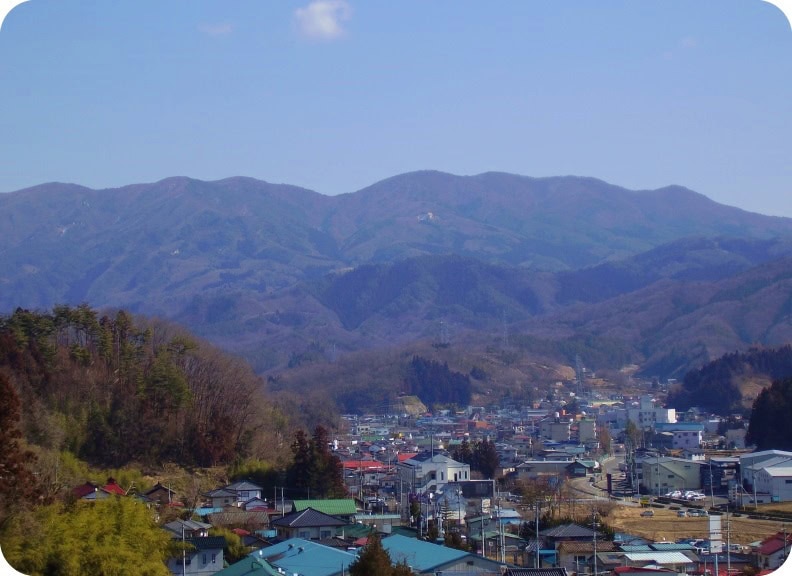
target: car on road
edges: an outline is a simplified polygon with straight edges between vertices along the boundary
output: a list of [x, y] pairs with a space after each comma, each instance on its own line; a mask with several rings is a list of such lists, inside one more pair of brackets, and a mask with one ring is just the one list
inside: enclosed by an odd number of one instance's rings
[[654, 515], [654, 511], [652, 510], [646, 510], [642, 512], [641, 512], [640, 516], [645, 517], [653, 517]]

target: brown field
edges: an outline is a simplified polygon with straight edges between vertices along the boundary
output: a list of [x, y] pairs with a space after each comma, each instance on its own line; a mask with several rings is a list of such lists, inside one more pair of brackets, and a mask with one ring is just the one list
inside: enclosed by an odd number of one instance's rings
[[[676, 511], [653, 508], [655, 517], [641, 517], [640, 513], [645, 509], [622, 506], [618, 506], [604, 519], [606, 523], [618, 531], [622, 531], [654, 540], [664, 540], [673, 541], [680, 538], [708, 538], [708, 518], [679, 518]], [[733, 517], [729, 519], [731, 542], [745, 545], [783, 530], [783, 522], [749, 519], [745, 516]], [[723, 540], [726, 541], [727, 517], [723, 515], [722, 520]]]

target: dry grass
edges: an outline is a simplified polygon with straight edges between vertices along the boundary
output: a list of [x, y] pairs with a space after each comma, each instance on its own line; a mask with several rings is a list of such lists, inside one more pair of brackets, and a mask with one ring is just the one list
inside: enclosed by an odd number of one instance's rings
[[[639, 516], [643, 509], [632, 507], [620, 506], [611, 513], [606, 521], [613, 529], [655, 540], [673, 541], [680, 538], [708, 538], [709, 532], [708, 518], [691, 517], [679, 518], [676, 511], [664, 509], [654, 509], [654, 517], [645, 517]], [[783, 530], [783, 522], [749, 519], [745, 516], [730, 517], [731, 542], [745, 545], [764, 538], [777, 532]], [[722, 520], [723, 540], [726, 541], [727, 517], [723, 515]]]

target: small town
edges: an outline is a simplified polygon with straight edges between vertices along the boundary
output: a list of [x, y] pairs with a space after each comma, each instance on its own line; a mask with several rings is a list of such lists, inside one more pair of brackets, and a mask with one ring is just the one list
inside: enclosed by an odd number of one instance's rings
[[[244, 478], [203, 492], [191, 509], [182, 495], [160, 482], [145, 491], [126, 491], [112, 480], [73, 487], [73, 498], [97, 501], [116, 498], [135, 498], [169, 520], [161, 528], [184, 548], [167, 562], [171, 574], [235, 576], [254, 574], [345, 575], [374, 541], [405, 574], [612, 575], [681, 574], [718, 576], [767, 574], [784, 564], [792, 539], [785, 525], [792, 517], [792, 451], [746, 449], [744, 423], [726, 427], [726, 419], [690, 410], [682, 414], [665, 407], [650, 394], [602, 398], [602, 394], [565, 392], [574, 382], [529, 408], [474, 408], [429, 414], [417, 398], [405, 398], [399, 407], [415, 412], [344, 417], [345, 430], [331, 439], [326, 447], [343, 475], [345, 498], [311, 498], [310, 488], [288, 485], [266, 489]], [[227, 539], [213, 534], [219, 527], [238, 537], [237, 560], [229, 563]]]
[[792, 110], [792, 0], [667, 2], [332, 0], [246, 1], [2, 0], [0, 12], [0, 576], [749, 576], [792, 576]]

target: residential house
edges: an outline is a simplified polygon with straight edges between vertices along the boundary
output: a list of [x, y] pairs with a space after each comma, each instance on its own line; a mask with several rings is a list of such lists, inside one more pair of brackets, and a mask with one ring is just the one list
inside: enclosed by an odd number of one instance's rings
[[219, 512], [213, 512], [207, 515], [207, 520], [214, 526], [228, 528], [241, 528], [249, 531], [253, 531], [265, 529], [269, 527], [269, 518], [267, 512], [262, 510], [250, 510], [238, 509], [233, 507], [224, 509]]
[[300, 512], [310, 508], [328, 515], [344, 520], [349, 523], [354, 521], [354, 517], [359, 513], [354, 499], [317, 499], [315, 500], [294, 500], [292, 508], [294, 512]]
[[[593, 571], [595, 551], [593, 539], [590, 541], [561, 541], [556, 548], [558, 565], [576, 573]], [[616, 547], [611, 541], [597, 541], [596, 551], [598, 555], [601, 553], [616, 552]], [[598, 557], [598, 572], [603, 572], [603, 567]]]
[[176, 492], [169, 487], [165, 486], [158, 482], [149, 490], [143, 493], [143, 496], [150, 501], [153, 501], [162, 505], [171, 505], [180, 504], [176, 496]]
[[178, 519], [164, 524], [163, 527], [173, 539], [207, 537], [209, 528], [213, 525], [198, 521]]
[[186, 576], [208, 576], [213, 575], [223, 569], [224, 565], [223, 553], [226, 543], [225, 537], [194, 537], [184, 539], [185, 543], [190, 545], [190, 549], [184, 551], [181, 556], [168, 559], [167, 567], [172, 574]]
[[246, 502], [253, 500], [258, 501], [262, 500], [262, 488], [254, 483], [246, 481], [239, 481], [208, 492], [204, 496], [210, 499], [212, 508], [222, 508], [226, 506], [241, 506]]
[[300, 511], [296, 511], [276, 519], [271, 522], [272, 527], [277, 530], [278, 537], [282, 539], [297, 538], [305, 540], [312, 540], [327, 539], [335, 536], [341, 527], [348, 525], [346, 521], [311, 508]]
[[783, 532], [778, 532], [762, 541], [755, 554], [756, 558], [756, 563], [760, 568], [775, 569], [779, 568], [784, 562], [792, 549], [792, 533], [787, 534]]
[[242, 565], [243, 570], [251, 565], [252, 561], [265, 561], [286, 575], [298, 574], [302, 576], [339, 576], [347, 574], [349, 567], [356, 559], [356, 554], [337, 548], [325, 546], [313, 541], [297, 538], [291, 538], [272, 546], [260, 549], [250, 554], [247, 559], [239, 561], [246, 563]]
[[505, 568], [501, 563], [463, 551], [400, 535], [393, 535], [382, 539], [382, 546], [389, 554], [394, 564], [405, 563], [409, 566], [415, 574], [448, 574], [487, 575], [500, 576]]

